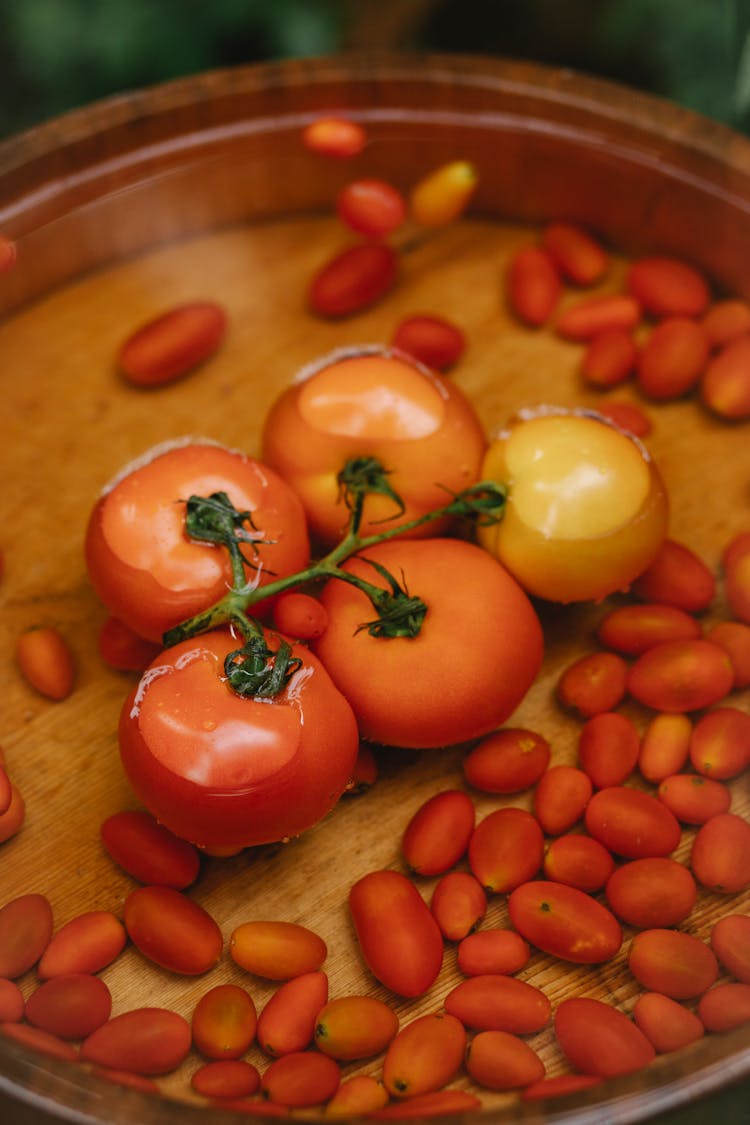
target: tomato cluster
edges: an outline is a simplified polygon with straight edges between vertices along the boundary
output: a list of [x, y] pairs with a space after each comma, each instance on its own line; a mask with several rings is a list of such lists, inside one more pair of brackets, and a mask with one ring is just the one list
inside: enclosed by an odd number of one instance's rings
[[[124, 768], [139, 798], [172, 832], [219, 853], [296, 835], [326, 814], [352, 779], [359, 740], [416, 749], [453, 745], [490, 734], [513, 713], [541, 669], [543, 631], [529, 595], [561, 601], [601, 597], [630, 583], [651, 560], [665, 534], [666, 496], [654, 463], [635, 439], [595, 415], [548, 410], [515, 419], [509, 431], [489, 443], [474, 409], [456, 385], [404, 353], [371, 346], [327, 355], [303, 371], [272, 405], [264, 427], [262, 461], [209, 442], [178, 442], [142, 458], [106, 488], [90, 516], [85, 554], [93, 586], [112, 616], [101, 638], [116, 666], [131, 666], [163, 641], [122, 710], [119, 739]], [[478, 524], [479, 545], [457, 535], [461, 516]], [[310, 537], [324, 554], [313, 558]]]

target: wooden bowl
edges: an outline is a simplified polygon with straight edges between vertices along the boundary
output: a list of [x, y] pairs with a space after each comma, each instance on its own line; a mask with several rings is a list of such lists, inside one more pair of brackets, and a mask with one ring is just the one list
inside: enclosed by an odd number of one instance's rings
[[[604, 290], [620, 281], [623, 255], [649, 251], [676, 254], [704, 268], [718, 293], [750, 294], [750, 144], [742, 136], [674, 105], [581, 75], [529, 64], [476, 58], [369, 56], [287, 62], [211, 73], [97, 104], [0, 144], [0, 229], [19, 243], [17, 267], [0, 279], [2, 376], [2, 544], [5, 554], [1, 655], [5, 690], [0, 741], [28, 811], [23, 829], [0, 848], [1, 903], [32, 890], [49, 895], [57, 926], [87, 909], [120, 910], [134, 882], [111, 862], [98, 841], [105, 816], [136, 804], [119, 765], [114, 729], [131, 677], [106, 669], [97, 653], [97, 633], [105, 615], [87, 581], [82, 552], [85, 521], [99, 490], [120, 466], [161, 440], [197, 432], [255, 452], [266, 408], [299, 367], [336, 346], [387, 340], [399, 317], [417, 311], [441, 313], [463, 325], [470, 348], [453, 376], [476, 403], [489, 432], [520, 406], [544, 402], [595, 406], [600, 399], [579, 380], [580, 347], [518, 326], [504, 306], [503, 274], [510, 252], [535, 240], [535, 226], [551, 217], [580, 221], [606, 240], [617, 256]], [[382, 752], [380, 780], [366, 796], [344, 800], [324, 822], [292, 843], [207, 862], [192, 894], [216, 917], [226, 937], [240, 921], [266, 917], [302, 921], [326, 938], [331, 995], [374, 988], [359, 957], [346, 913], [346, 892], [353, 879], [376, 867], [400, 866], [399, 838], [411, 813], [436, 790], [462, 784], [460, 749], [421, 753]], [[380, 304], [347, 321], [325, 322], [306, 312], [304, 290], [311, 273], [348, 239], [331, 210], [337, 187], [363, 173], [388, 178], [404, 189], [442, 162], [461, 157], [479, 165], [480, 186], [468, 217], [406, 251], [399, 286]], [[746, 427], [721, 423], [689, 398], [652, 409], [653, 429], [648, 441], [670, 489], [672, 536], [687, 542], [717, 571], [722, 546], [749, 524], [750, 444]], [[750, 1028], [705, 1038], [637, 1073], [562, 1099], [522, 1104], [514, 1094], [485, 1095], [483, 1116], [494, 1122], [634, 1122], [726, 1087], [750, 1073]], [[0, 1087], [9, 1120], [183, 1124], [207, 1120], [188, 1087], [197, 1056], [162, 1083], [165, 1099], [126, 1089], [0, 1038]], [[127, 386], [114, 371], [115, 349], [136, 325], [182, 300], [207, 296], [224, 303], [232, 326], [222, 352], [187, 379], [150, 393]], [[550, 739], [555, 761], [574, 761], [579, 722], [556, 706], [553, 687], [565, 662], [594, 646], [592, 630], [602, 606], [544, 610], [548, 644], [544, 671], [513, 719]], [[68, 637], [78, 666], [75, 692], [57, 705], [37, 696], [19, 676], [13, 662], [14, 640], [23, 627], [54, 623]], [[156, 1002], [190, 1015], [208, 979], [181, 978], [157, 969], [130, 947], [104, 974], [117, 1012]], [[624, 949], [612, 963], [592, 969], [563, 965], [536, 953], [522, 976], [546, 988], [554, 1004], [570, 994], [600, 997], [630, 1011], [639, 990], [626, 969]], [[299, 134], [307, 121], [341, 109], [366, 125], [370, 144], [352, 162], [327, 160], [304, 149]], [[704, 939], [716, 918], [749, 903], [702, 892], [686, 927]], [[458, 975], [451, 949], [436, 987], [419, 1003], [398, 1003], [402, 1020], [436, 1008]], [[245, 982], [260, 1007], [272, 989], [241, 972], [226, 955], [210, 979]], [[552, 1075], [565, 1069], [550, 1027], [532, 1039]], [[733, 782], [733, 809], [748, 814], [745, 778]], [[487, 924], [503, 924], [507, 911], [501, 895], [491, 901]], [[480, 817], [500, 801], [475, 793]], [[707, 622], [727, 613], [719, 592]], [[34, 987], [34, 972], [21, 981], [25, 994]], [[748, 692], [731, 697], [746, 710]], [[688, 831], [677, 858], [687, 858]], [[528, 792], [511, 801], [528, 807]]]

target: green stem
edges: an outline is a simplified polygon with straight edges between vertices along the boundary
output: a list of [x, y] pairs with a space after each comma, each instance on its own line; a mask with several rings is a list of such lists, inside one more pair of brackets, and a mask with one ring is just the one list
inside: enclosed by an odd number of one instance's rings
[[368, 536], [358, 535], [365, 492], [354, 492], [349, 505], [351, 514], [349, 527], [343, 539], [321, 559], [300, 571], [251, 588], [246, 585], [244, 567], [240, 564], [241, 575], [235, 568], [235, 554], [242, 558], [236, 538], [226, 542], [233, 564], [234, 587], [211, 607], [167, 631], [162, 639], [167, 647], [227, 623], [235, 625], [246, 639], [262, 633], [262, 627], [246, 614], [253, 605], [297, 587], [336, 578], [357, 586], [369, 598], [385, 627], [379, 630], [377, 621], [362, 625], [375, 635], [415, 636], [427, 609], [418, 598], [410, 597], [384, 569], [372, 563], [389, 581], [390, 591], [342, 569], [340, 565], [356, 553], [446, 517], [476, 517], [481, 522], [494, 522], [501, 517], [506, 489], [492, 482], [480, 482], [455, 496], [446, 504], [424, 515]]

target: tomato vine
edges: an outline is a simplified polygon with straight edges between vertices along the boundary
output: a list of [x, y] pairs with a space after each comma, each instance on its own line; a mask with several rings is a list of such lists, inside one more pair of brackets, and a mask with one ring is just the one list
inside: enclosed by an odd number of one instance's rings
[[502, 484], [483, 480], [451, 496], [446, 504], [412, 520], [368, 536], [359, 534], [366, 495], [376, 493], [392, 498], [398, 514], [404, 511], [404, 502], [388, 481], [388, 472], [376, 457], [359, 457], [347, 461], [337, 477], [340, 491], [349, 513], [348, 527], [340, 542], [324, 556], [303, 569], [265, 584], [246, 580], [245, 565], [251, 564], [242, 548], [250, 545], [255, 555], [259, 544], [266, 541], [254, 526], [251, 512], [235, 510], [226, 493], [220, 492], [204, 497], [191, 494], [186, 503], [185, 529], [190, 539], [225, 546], [231, 558], [233, 581], [230, 590], [212, 606], [165, 632], [163, 642], [168, 647], [225, 623], [235, 626], [245, 643], [227, 657], [225, 668], [230, 687], [241, 695], [275, 696], [282, 690], [297, 667], [285, 642], [275, 651], [269, 650], [261, 623], [247, 613], [255, 603], [294, 588], [335, 578], [353, 584], [369, 598], [377, 617], [360, 625], [375, 637], [416, 637], [428, 610], [424, 602], [378, 562], [367, 560], [387, 583], [386, 589], [342, 568], [342, 564], [354, 554], [444, 517], [474, 520], [483, 527], [501, 519], [507, 491]]

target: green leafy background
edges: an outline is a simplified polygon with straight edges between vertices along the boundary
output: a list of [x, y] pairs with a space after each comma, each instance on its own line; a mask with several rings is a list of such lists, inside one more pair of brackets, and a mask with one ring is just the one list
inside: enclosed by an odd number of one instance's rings
[[0, 0], [0, 135], [8, 135], [93, 100], [208, 69], [278, 58], [322, 55], [362, 47], [478, 53], [534, 60], [604, 76], [663, 96], [750, 133], [750, 0]]

